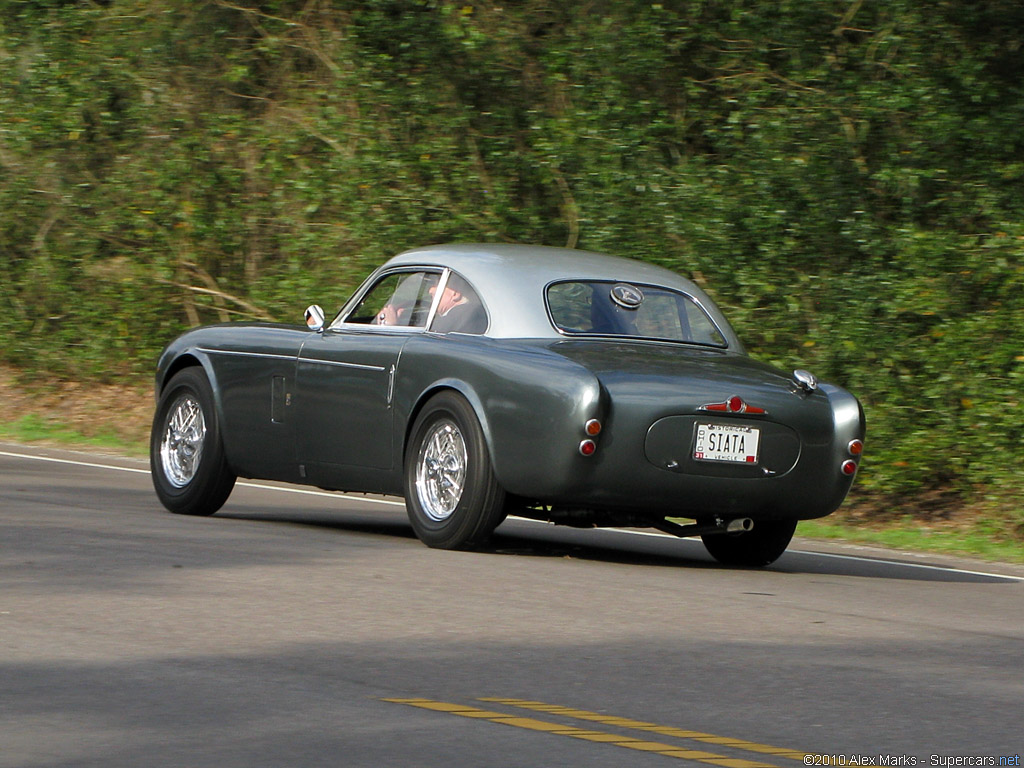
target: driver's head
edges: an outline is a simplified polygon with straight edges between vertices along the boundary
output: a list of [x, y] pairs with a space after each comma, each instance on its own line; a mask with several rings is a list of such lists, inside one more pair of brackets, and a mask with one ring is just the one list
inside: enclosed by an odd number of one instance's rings
[[[451, 274], [439, 301], [436, 314], [443, 315], [453, 307], [459, 304], [464, 299], [463, 279]], [[431, 297], [436, 293], [437, 287], [433, 285], [430, 289]]]

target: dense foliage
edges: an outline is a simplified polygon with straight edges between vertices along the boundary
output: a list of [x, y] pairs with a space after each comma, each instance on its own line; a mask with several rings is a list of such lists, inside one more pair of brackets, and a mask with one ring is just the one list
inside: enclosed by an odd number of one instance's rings
[[851, 388], [866, 403], [870, 453], [860, 480], [861, 489], [904, 497], [932, 490], [1019, 496], [1024, 414], [1024, 222], [1024, 6], [1017, 0], [820, 0], [509, 1], [387, 0], [114, 0], [0, 1], [0, 359], [60, 375], [111, 379], [148, 371], [160, 346], [183, 327], [220, 318], [299, 319], [306, 302], [338, 305], [370, 267], [405, 247], [444, 241], [516, 241], [588, 248], [655, 261], [696, 279], [718, 298], [755, 355], [790, 368], [799, 365]]

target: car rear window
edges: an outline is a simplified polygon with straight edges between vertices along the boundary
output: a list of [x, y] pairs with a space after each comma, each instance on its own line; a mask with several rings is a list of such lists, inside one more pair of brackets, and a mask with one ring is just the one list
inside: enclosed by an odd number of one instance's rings
[[683, 293], [658, 286], [606, 281], [566, 281], [552, 284], [547, 289], [547, 305], [552, 322], [559, 331], [568, 335], [591, 335], [655, 339], [726, 348], [726, 339], [712, 319], [694, 299]]

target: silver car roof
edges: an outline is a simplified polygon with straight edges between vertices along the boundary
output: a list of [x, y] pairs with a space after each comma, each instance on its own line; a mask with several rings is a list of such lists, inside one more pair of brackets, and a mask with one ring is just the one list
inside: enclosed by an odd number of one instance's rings
[[743, 350], [731, 327], [712, 300], [693, 282], [667, 269], [645, 262], [588, 251], [545, 246], [493, 244], [452, 244], [422, 247], [406, 251], [390, 259], [380, 270], [408, 266], [433, 266], [448, 267], [466, 278], [478, 291], [490, 317], [488, 336], [499, 338], [556, 338], [560, 336], [549, 320], [545, 300], [545, 289], [550, 283], [568, 280], [599, 280], [656, 285], [677, 290], [693, 297], [710, 315], [725, 335], [730, 349]]

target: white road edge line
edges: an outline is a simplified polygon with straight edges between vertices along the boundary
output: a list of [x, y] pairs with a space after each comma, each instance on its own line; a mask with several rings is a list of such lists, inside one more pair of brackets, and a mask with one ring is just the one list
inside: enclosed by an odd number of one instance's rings
[[147, 469], [124, 467], [113, 465], [94, 463], [76, 460], [63, 459], [54, 457], [40, 456], [10, 452], [6, 451], [0, 451], [0, 456], [64, 464], [93, 468], [111, 469], [120, 471], [149, 474], [149, 470]]
[[[923, 569], [977, 576], [996, 578], [1020, 582], [1024, 582], [1024, 577], [958, 568], [947, 566], [913, 563], [900, 560], [890, 560], [860, 555], [847, 555], [795, 549], [787, 549], [784, 554], [797, 554], [809, 556], [820, 557], [901, 567]], [[658, 532], [653, 532], [615, 528], [602, 528], [597, 530], [611, 531], [633, 535], [665, 538], [679, 540], [675, 536]]]
[[[787, 553], [902, 567], [932, 570], [1024, 582], [1024, 577], [942, 566], [913, 563], [862, 556], [815, 552], [791, 549]], [[382, 505], [405, 507], [405, 502], [294, 487], [285, 487], [246, 482], [241, 482], [237, 485], [244, 487], [336, 499], [342, 499]], [[135, 468], [66, 459], [0, 451], [0, 456], [120, 471], [145, 474], [151, 474], [148, 469]], [[662, 533], [616, 528], [604, 528], [600, 530], [638, 536], [656, 537], [675, 540], [677, 537]], [[551, 525], [547, 522], [510, 515], [511, 518], [534, 524]]]
[[812, 556], [836, 559], [854, 560], [858, 562], [864, 562], [902, 567], [933, 570], [970, 575], [1003, 579], [1013, 581], [1024, 582], [1024, 577], [958, 568], [914, 563], [863, 556], [832, 553], [815, 552], [795, 549], [787, 549], [786, 553], [800, 554]]
[[[344, 499], [369, 503], [405, 507], [404, 502], [330, 492], [294, 487], [284, 487], [241, 481], [236, 486], [337, 499]], [[90, 468], [97, 468], [150, 475], [150, 469], [136, 468], [66, 459], [0, 451], [0, 456], [72, 465]]]

